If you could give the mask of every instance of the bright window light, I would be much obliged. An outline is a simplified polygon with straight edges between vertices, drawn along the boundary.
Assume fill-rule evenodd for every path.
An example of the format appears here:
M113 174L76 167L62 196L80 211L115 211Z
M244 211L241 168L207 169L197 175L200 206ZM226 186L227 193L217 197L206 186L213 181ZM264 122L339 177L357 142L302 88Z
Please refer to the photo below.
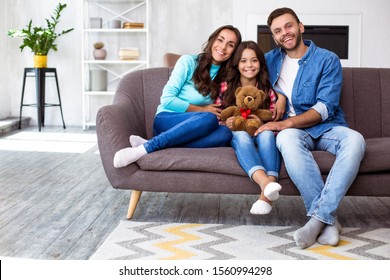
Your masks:
M66 153L84 153L93 148L96 147L97 141L96 134L67 133L58 133L36 132L21 132L0 139L0 150L19 151L51 152Z

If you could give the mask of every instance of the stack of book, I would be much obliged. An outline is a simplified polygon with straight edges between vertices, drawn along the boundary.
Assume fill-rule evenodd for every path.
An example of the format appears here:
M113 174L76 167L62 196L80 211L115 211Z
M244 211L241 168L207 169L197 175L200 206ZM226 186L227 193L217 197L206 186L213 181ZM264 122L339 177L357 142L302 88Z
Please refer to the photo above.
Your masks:
M122 60L135 60L139 59L139 50L140 49L132 47L134 48L120 48L119 53L119 58Z
M136 22L124 22L123 24L123 28L125 29L136 28L144 28L144 23Z

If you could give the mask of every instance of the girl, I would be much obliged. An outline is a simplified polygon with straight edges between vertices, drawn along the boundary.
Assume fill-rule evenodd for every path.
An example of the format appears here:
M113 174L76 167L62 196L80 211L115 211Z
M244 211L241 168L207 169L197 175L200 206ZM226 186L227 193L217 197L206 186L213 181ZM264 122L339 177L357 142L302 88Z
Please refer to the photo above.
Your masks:
M153 126L155 137L149 140L134 135L130 135L130 143L132 147L125 148L117 152L114 157L113 164L117 168L129 165L148 153L171 147L192 147L196 148L229 146L232 136L231 130L224 126L220 126L218 121L221 110L218 105L212 103L218 95L220 82L226 79L226 65L241 41L241 35L238 29L230 25L226 25L219 28L211 34L200 55L183 55L177 62L168 81L163 90L161 101L156 114Z
M235 150L239 163L251 179L259 185L261 192L259 199L253 205L250 211L253 214L268 214L272 208L272 202L279 198L279 191L283 188L277 182L280 169L280 155L276 146L275 135L272 131L265 131L254 137L243 131L234 131L231 144ZM240 44L231 62L231 66L227 75L227 80L226 85L222 84L221 89L227 88L222 98L222 105L226 107L235 103L235 90L240 86L255 86L268 94L268 98L264 103L263 109L268 108L273 112L273 119L277 120L282 118L285 112L286 98L282 95L277 96L271 86L265 59L264 54L256 43L252 41L245 41ZM226 122L226 125L231 128L234 117L230 117ZM249 117L256 118L255 114Z

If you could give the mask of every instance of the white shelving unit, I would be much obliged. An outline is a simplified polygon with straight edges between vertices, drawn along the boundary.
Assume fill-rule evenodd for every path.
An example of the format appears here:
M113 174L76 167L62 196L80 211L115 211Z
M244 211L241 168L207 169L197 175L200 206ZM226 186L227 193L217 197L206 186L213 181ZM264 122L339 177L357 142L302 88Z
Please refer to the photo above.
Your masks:
M82 58L82 84L83 128L87 129L92 126L96 125L95 121L97 110L102 106L112 103L112 99L119 82L122 77L126 74L141 69L149 68L149 0L84 0L83 11L83 35ZM90 70L101 69L107 71L107 91L92 91L90 88ZM120 48L137 48L139 51L139 58L135 60L120 60L119 53ZM95 60L93 56L93 44L98 41L103 42L108 55L105 60ZM122 27L125 22L136 23L143 23L143 28L132 28L126 29ZM112 20L121 20L120 28L110 28L109 22ZM92 26L91 18L101 18L101 27Z

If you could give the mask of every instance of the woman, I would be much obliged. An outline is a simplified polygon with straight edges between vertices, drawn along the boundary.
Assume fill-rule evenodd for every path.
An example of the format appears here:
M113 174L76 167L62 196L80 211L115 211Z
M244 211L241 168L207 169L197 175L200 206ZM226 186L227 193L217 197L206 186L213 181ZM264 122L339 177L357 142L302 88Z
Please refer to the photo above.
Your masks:
M224 126L220 126L218 121L221 110L218 105L213 103L219 92L219 85L226 77L227 64L241 41L241 35L238 29L230 25L226 25L219 28L211 34L202 51L199 55L183 55L177 62L168 81L163 90L161 101L156 114L153 126L155 137L149 140L134 135L130 135L130 143L132 147L125 148L117 152L114 157L113 164L117 168L129 165L145 155L161 149L172 147L192 147L197 148L229 146L232 136L231 130Z
M267 214L272 210L272 201L276 200L282 187L276 182L280 171L280 154L276 146L275 134L271 131L265 131L252 138L246 131L233 131L233 138L231 143L235 151L240 164L251 179L259 185L261 192L259 199L253 205L250 211L251 213L260 215ZM235 90L241 86L254 86L264 91L269 96L263 104L262 109L270 109L273 113L273 119L277 120L282 118L285 111L286 103L286 98L282 95L277 95L271 86L265 59L264 54L256 43L252 41L245 41L240 44L231 62L231 66L227 75L226 90L222 97L222 104L225 106L235 103ZM230 117L226 122L226 125L231 128L234 117ZM249 117L256 118L255 114Z

